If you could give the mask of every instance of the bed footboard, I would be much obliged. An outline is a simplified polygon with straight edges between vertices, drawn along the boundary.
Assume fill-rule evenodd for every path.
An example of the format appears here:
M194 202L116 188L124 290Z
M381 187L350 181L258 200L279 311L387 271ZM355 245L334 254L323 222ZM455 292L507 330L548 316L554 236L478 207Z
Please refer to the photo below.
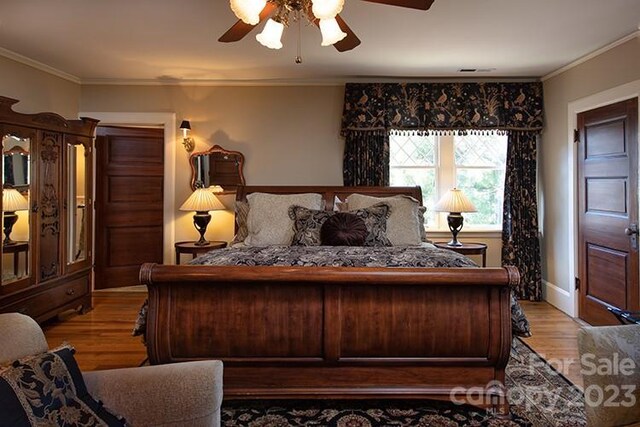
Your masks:
M508 407L503 387L505 367L509 358L511 342L510 288L519 282L519 274L515 268L445 268L441 269L391 268L176 266L146 264L141 267L140 279L149 289L147 332L148 353L152 365L202 359L221 359L224 363L224 393L226 399L251 398L432 398L468 401L471 395L476 406L492 406L504 414Z

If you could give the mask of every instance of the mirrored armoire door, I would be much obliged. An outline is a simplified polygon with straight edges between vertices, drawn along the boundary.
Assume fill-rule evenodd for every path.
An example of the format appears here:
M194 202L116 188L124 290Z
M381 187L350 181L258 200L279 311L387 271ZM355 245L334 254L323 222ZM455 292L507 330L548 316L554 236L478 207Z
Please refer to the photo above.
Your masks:
M32 187L33 166L31 161L33 149L32 142L35 135L35 130L15 126L5 125L2 129L2 150L3 154L2 171L2 200L3 238L1 250L2 270L1 295L28 287L34 283L32 259L30 255L34 247L35 236L31 208L32 198L35 193Z

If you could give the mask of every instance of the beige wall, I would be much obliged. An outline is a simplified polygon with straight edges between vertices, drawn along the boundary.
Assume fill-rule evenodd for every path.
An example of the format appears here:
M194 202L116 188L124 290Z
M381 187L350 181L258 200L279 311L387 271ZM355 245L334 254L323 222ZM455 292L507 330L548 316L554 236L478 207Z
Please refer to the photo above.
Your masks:
M245 156L245 177L248 184L259 185L342 185L342 156L344 143L339 134L344 92L344 86L312 86L226 87L192 86L90 86L83 86L80 107L81 111L110 112L176 112L177 127L182 119L190 119L197 152L217 144L227 149L241 151ZM175 189L176 241L196 239L197 234L191 222L192 214L177 210L190 193L190 172L187 152L177 143ZM233 236L233 212L215 212L207 237L212 240L231 240ZM232 208L233 196L223 196L223 201Z
M570 102L640 79L640 38L637 37L625 43L544 82L545 128L540 149L540 196L543 215L541 224L542 234L543 279L565 290L569 290L572 285L568 276L568 265L574 254L570 253L569 244L570 235L573 225L569 223L567 212L567 204L571 202L568 192L568 183L573 180L568 171L568 162L571 155L568 140L568 106Z
M26 65L19 63L7 58L0 56L0 95L10 97L21 101L13 107L15 111L26 113L54 112L68 119L77 118L81 90L80 85Z
M233 87L177 86L83 86L80 111L109 112L176 112L177 127L182 119L190 119L197 151L205 150L216 143L227 149L242 151L246 157L245 176L248 184L261 185L342 185L342 159L344 143L339 134L345 86L267 86ZM178 207L190 194L190 173L187 153L177 143L175 190L176 241L196 239L197 234L191 222L192 214L179 211ZM225 212L214 212L207 236L211 240L231 240L233 236L233 214L230 210ZM461 233L461 239L488 243L488 265L499 266L501 245L499 233ZM429 235L433 240L446 241L451 237L447 232ZM233 196L222 196L223 202L232 208Z

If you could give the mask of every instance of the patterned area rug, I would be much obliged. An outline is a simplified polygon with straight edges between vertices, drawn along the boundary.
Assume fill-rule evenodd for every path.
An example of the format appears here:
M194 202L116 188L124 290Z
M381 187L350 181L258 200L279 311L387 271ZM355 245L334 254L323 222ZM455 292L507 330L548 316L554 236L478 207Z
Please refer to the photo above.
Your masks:
M307 427L457 427L469 426L478 427L521 426L544 427L586 427L582 392L519 339L514 339L506 380L511 406L511 420L501 419L488 412L469 406L437 401L385 400L353 401L231 401L222 403L222 425L226 427Z

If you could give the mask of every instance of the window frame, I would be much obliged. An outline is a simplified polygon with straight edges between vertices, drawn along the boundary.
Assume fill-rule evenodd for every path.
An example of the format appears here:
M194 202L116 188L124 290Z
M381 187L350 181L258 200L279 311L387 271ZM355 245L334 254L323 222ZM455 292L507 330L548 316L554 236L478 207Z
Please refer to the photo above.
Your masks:
M435 136L435 164L432 166L403 166L389 165L390 169L435 169L436 197L436 202L450 189L456 187L457 183L457 169L464 169L493 170L501 170L492 166L457 166L455 160L455 146L453 134L442 135ZM499 224L482 224L474 225L466 223L462 232L483 233L490 233L494 234L502 231L501 220ZM447 223L447 212L435 212L434 221L432 226L425 224L429 232L437 233L442 232L450 232ZM432 206L426 206L428 215L432 212ZM499 218L501 218L504 206L500 206L499 214ZM393 144L392 140L395 135L390 135L390 144Z

